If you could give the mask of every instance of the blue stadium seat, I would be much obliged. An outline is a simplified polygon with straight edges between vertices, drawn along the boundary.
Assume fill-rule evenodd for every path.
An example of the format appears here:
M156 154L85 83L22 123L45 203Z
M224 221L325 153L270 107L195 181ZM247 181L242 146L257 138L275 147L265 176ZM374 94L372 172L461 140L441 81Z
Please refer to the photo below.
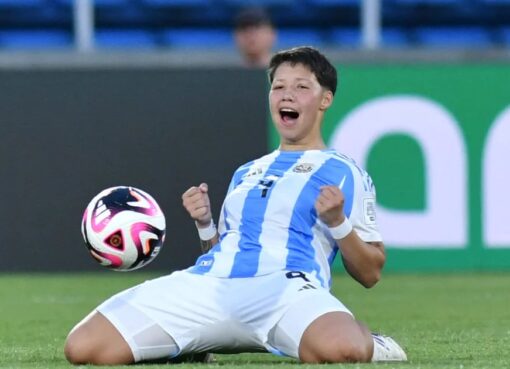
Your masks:
M381 38L382 37L381 43L383 47L405 47L409 46L409 42L408 33L406 29L398 28L387 28L382 30Z
M477 1L483 3L486 5L497 5L510 6L510 0L479 0Z
M422 27L424 28L419 28L414 31L414 38L417 42L417 46L434 47L467 47L471 48L476 47L484 47L491 46L492 42L490 35L486 29L481 27Z
M95 34L95 43L98 48L117 48L121 49L126 48L153 48L157 47L157 43L154 34L149 31L141 29L107 29L103 30L97 30Z
M499 30L500 40L505 47L510 47L510 27L503 27Z
M125 28L136 27L140 24L148 19L145 13L136 1L130 0L94 0L94 5L96 26L100 28L105 27L117 27L120 29ZM73 5L75 0L55 0L67 5L69 10ZM147 27L151 27L150 18Z
M27 7L36 7L44 5L45 1L46 0L0 0L0 6L1 8L8 7L16 8Z
M333 28L330 33L330 42L338 47L345 47L350 48L355 47L359 47L361 43L361 36L359 28Z
M226 5L234 6L239 7L255 6L264 7L272 7L287 6L291 6L295 5L295 0L220 0L220 2Z
M349 6L359 6L360 4L360 0L306 0L306 2L310 4L316 6L325 7L329 7L336 6L334 7Z
M185 49L200 49L215 48L222 49L235 47L231 29L205 28L175 28L173 29L166 29L161 33L160 38L164 46Z
M129 6L132 1L126 0L93 0L95 6L102 7L110 7L125 6ZM75 1L77 0L72 0Z
M330 36L330 40L335 46L342 47L360 47L362 40L361 31L357 28L335 28L331 30ZM406 31L399 28L384 28L381 32L381 47L405 47L409 46L409 39Z
M2 30L0 33L0 48L19 49L42 49L65 48L73 46L73 38L70 32L55 30Z
M207 6L212 5L213 0L140 0L144 4L153 7L188 7Z
M127 6L131 5L132 1L126 0L91 0L97 8L98 7L116 7ZM52 1L56 2L69 6L73 5L76 0L54 0Z
M292 29L288 28L288 29L283 28L278 30L278 34L276 46L277 49L283 49L298 46L312 46L319 47L323 45L325 41L320 32L314 29L304 29L306 28Z
M427 5L457 5L461 6L466 4L465 0L391 0L389 1L390 5L392 3L402 5L422 6Z

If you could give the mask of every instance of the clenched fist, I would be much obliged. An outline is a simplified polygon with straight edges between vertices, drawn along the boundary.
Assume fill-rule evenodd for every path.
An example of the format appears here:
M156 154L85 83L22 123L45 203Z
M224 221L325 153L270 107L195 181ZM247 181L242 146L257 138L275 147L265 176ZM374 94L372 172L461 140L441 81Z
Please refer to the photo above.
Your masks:
M208 194L208 185L205 183L201 183L198 187L194 186L190 188L182 195L183 205L190 215L192 219L193 219L197 222L199 226L207 226L210 224L212 217L212 213L210 207L210 202Z
M320 193L315 202L315 208L320 219L329 227L334 227L342 223L345 219L344 208L344 204L345 200L344 195L338 187L333 185L329 185L320 187Z

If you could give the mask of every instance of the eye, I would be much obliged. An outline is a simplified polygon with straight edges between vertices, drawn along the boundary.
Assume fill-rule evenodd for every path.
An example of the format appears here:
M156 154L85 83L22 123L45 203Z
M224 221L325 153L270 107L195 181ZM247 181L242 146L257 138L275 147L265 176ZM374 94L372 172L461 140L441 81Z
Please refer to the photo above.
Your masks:
M271 88L274 90L278 90L283 88L283 86L281 85L275 85Z
M301 89L308 89L308 86L304 85L298 85L298 88Z

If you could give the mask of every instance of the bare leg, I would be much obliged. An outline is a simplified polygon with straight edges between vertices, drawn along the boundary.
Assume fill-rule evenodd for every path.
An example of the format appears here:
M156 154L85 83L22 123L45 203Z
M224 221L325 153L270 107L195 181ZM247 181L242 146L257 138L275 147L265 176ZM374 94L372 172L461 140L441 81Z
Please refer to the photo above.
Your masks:
M323 315L316 319L308 326L303 335L299 347L299 357L302 362L311 363L328 363L351 362L370 362L373 351L373 340L370 331L362 324L358 322L349 314L342 312L331 312Z
M93 311L72 329L67 338L65 345L64 352L68 361L73 364L119 365L124 364L130 364L134 362L134 358L130 348L127 343L114 326L99 312Z

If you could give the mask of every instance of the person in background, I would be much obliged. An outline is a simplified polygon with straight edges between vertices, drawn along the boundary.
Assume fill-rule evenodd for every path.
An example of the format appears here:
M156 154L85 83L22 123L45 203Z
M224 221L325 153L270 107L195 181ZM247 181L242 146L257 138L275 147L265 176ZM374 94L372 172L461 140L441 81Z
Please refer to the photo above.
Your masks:
M239 12L235 18L234 23L234 36L237 47L245 65L254 68L267 68L272 55L273 47L276 40L277 34L269 16L265 10L261 8L246 8Z

